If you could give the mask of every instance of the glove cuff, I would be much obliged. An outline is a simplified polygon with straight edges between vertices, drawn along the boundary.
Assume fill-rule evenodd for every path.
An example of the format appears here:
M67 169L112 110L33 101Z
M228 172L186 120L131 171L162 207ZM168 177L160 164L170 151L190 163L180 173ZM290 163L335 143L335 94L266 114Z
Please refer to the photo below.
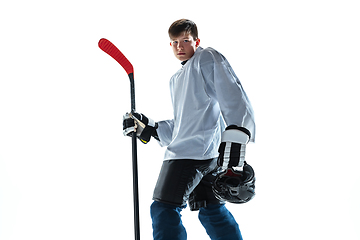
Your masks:
M222 134L221 139L221 143L219 147L219 152L218 165L224 170L230 168L236 168L240 171L242 171L245 159L246 145L250 139L250 133L247 129L233 125L227 127Z
M232 128L233 125L229 127L222 133L221 140L221 142L230 142L242 144L246 144L249 142L250 138L250 136L241 129L237 128ZM245 130L247 130L246 128Z
M144 128L139 137L139 138L141 141L141 142L145 143L145 144L149 142L151 138L151 136L155 136L156 135L157 137L156 130L158 128L158 124L154 122L154 126L151 126L149 125Z

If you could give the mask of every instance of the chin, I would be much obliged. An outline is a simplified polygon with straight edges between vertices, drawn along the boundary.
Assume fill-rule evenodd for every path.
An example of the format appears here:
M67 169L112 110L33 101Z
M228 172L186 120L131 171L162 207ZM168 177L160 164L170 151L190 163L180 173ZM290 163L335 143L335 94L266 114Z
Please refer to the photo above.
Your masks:
M181 61L185 61L189 59L190 58L184 57L179 57L177 58Z

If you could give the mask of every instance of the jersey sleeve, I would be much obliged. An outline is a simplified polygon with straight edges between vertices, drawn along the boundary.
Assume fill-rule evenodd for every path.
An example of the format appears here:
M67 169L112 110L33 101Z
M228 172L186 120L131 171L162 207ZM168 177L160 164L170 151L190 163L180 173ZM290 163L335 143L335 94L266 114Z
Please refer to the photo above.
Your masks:
M244 127L250 131L251 135L251 142L255 142L255 123L253 110L250 102L239 80L226 58L216 51L211 49L204 52L200 59L202 75L204 76L205 86L206 90L210 96L214 98L218 101L222 115L227 126L232 125L236 125L240 127Z
M158 127L157 132L159 139L159 143L161 147L163 147L167 146L171 143L174 126L174 121L172 120L167 120L163 121L159 121L158 123Z

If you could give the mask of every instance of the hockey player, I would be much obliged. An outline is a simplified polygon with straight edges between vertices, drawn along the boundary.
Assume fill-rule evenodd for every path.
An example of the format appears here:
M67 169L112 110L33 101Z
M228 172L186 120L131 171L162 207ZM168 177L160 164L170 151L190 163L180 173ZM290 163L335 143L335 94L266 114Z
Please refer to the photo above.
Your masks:
M249 100L240 82L225 57L212 48L203 49L200 45L196 24L190 20L182 19L173 23L169 29L170 45L176 58L181 61L182 66L180 70L174 74L170 80L170 88L174 114L173 119L156 122L139 113L125 114L124 119L124 134L128 135L136 128L137 137L146 144L152 136L166 149L163 163L154 192L151 213L154 240L186 240L187 234L181 220L181 212L188 202L191 210L199 210L199 220L212 240L238 240L243 239L238 225L231 213L227 209L223 201L216 198L212 189L214 178L213 172L220 167L226 169L233 160L237 159L236 166L242 168L244 164L244 152L247 142L254 142L255 132L254 114Z

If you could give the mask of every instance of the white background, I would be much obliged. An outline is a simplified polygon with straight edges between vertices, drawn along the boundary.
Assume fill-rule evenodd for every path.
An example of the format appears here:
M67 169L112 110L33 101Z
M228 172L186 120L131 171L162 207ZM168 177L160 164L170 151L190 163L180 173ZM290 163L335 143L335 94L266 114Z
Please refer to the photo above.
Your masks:
M168 87L169 78L181 65L171 52L167 31L172 22L181 18L189 18L197 23L202 46L216 48L228 59L241 81L253 105L256 114L257 130L256 144L248 145L247 160L255 169L257 178L255 199L244 205L228 205L240 226L244 239L262 239L295 240L299 239L358 240L360 223L359 130L359 71L360 61L359 6L357 1L278 1L108 1L65 0L61 1L2 1L0 5L1 39L0 44L0 240L53 239L133 239L133 221L131 157L131 139L122 135L122 115L130 109L129 82L125 71L111 58L97 47L98 39L105 37L112 41L134 65L135 71L137 110L157 121L171 118L172 112ZM152 239L151 220L149 215L152 193L161 164L164 150L154 140L147 145L138 144L141 232L141 239ZM188 239L208 239L197 218L197 213L187 209L183 211L183 220L188 233Z

